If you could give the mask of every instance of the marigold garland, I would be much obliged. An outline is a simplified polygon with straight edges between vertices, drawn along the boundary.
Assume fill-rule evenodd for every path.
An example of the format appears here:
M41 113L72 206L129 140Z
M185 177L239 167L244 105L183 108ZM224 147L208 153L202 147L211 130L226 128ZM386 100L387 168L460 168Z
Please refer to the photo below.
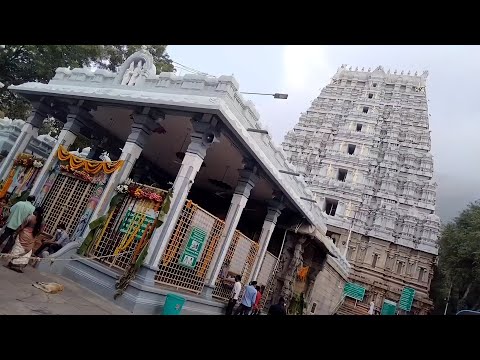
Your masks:
M107 162L91 160L78 157L68 152L69 151L62 146L59 146L57 153L57 156L60 161L68 161L69 167L73 170L78 170L82 169L87 173L91 175L95 175L101 171L102 171L106 174L111 174L122 167L124 163L124 160L120 160L112 162Z

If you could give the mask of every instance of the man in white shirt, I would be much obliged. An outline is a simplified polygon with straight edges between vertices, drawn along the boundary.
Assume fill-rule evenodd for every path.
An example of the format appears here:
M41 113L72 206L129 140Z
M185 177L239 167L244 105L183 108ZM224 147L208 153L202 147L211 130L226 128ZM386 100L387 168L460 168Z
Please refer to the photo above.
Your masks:
M256 281L252 281L245 289L241 303L237 309L235 313L235 315L249 315L253 305L255 304L256 296L257 292L256 287L257 283Z
M226 310L226 315L232 315L234 307L237 303L242 286L241 281L241 276L236 274L235 279L235 283L231 293L229 301Z

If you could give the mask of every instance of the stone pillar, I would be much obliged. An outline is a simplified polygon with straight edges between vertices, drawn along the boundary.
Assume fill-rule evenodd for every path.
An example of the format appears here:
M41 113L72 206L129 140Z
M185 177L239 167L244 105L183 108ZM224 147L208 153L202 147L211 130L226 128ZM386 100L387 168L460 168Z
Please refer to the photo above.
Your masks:
M123 166L111 175L99 200L97 207L90 217L90 221L98 218L104 214L108 209L110 201L114 194L115 188L121 183L126 181L130 174L146 143L154 128L159 126L154 123L159 118L163 118L163 114L147 107L140 112L132 114L133 122L130 135L128 137L119 160L124 160ZM82 237L85 238L91 229L87 226Z
M211 144L215 142L216 133L216 120L210 121L211 117L204 115L201 121L192 120L193 130L191 137L191 141L186 151L181 166L174 183L172 199L170 208L163 225L154 232L150 241L149 248L144 264L138 274L137 279L147 284L153 285L155 275L158 270L158 265L171 237L187 198L189 191L202 164L207 151Z
M243 211L250 195L250 193L258 179L256 167L251 167L247 165L246 169L240 171L240 176L226 217L225 224L222 234L212 259L212 263L208 270L205 288L205 295L210 298L215 286L216 281L221 269L233 237L235 231Z
M39 102L35 103L32 103L33 108L31 114L22 128L21 132L12 148L1 164L0 169L0 180L5 178L16 157L20 154L24 152L32 137L37 137L39 128L42 126L44 120L48 115L50 109L49 105Z
M259 241L259 250L256 257L252 273L251 279L257 280L259 274L262 266L269 243L270 239L275 228L278 217L281 213L285 206L278 201L272 200L269 204L266 217L263 225Z
M36 179L30 192L31 194L38 195L41 191L44 184L48 177L50 169L57 161L57 152L59 147L62 146L68 149L73 143L80 132L80 130L86 119L92 117L88 114L89 110L82 107L72 107L70 113L67 117L67 121L64 125L58 137L57 141L43 167Z

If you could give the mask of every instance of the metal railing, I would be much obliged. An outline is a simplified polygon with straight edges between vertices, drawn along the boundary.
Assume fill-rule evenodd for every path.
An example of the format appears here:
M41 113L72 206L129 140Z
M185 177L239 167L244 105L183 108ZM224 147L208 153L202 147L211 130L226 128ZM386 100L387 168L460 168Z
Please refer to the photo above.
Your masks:
M181 213L178 221L164 253L158 265L159 269L156 276L156 282L192 292L199 293L203 290L208 270L213 257L224 227L224 222L192 202L187 201ZM194 227L199 228L206 232L205 242L202 249L197 262L194 268L189 268L180 264L180 258Z
M58 225L62 223L66 225L66 229L70 236L74 233L92 195L96 185L82 180L69 175L62 174L58 174L52 187L43 203L44 215L44 232L53 235Z

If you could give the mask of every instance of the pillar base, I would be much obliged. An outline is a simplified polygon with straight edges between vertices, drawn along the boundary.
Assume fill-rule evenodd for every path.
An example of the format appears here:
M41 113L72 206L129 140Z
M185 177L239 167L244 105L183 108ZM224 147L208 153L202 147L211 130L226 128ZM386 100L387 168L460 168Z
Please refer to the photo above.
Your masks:
M136 282L149 286L154 286L155 282L155 277L159 269L148 265L142 265L138 271L135 278Z
M65 277L103 297L115 304L129 311L134 314L145 315L162 315L165 301L168 294L175 294L185 298L185 303L180 315L220 315L224 314L226 304L218 301L211 301L197 295L183 293L177 292L171 288L157 285L153 286L149 286L139 282L138 277L133 280L125 290L123 294L115 300L113 299L116 292L115 284L120 275L115 271L108 267L94 261L81 257L73 254L72 258L78 261L68 261L61 276ZM143 267L138 272L155 273L150 269Z
M208 300L212 300L213 298L213 292L215 288L216 287L208 286L210 285L205 285L202 291L201 296L204 298Z

